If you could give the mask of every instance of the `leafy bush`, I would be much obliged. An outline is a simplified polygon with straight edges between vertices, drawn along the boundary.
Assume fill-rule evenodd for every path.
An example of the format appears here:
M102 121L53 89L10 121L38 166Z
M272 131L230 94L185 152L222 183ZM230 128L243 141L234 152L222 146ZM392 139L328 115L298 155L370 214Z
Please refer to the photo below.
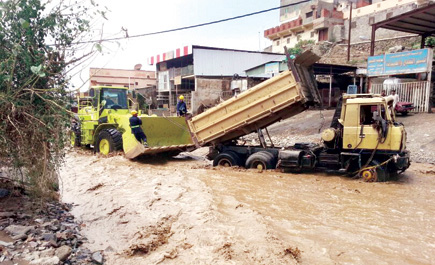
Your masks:
M79 4L64 5L62 0L57 6L50 2L44 3L39 0L7 0L0 3L0 159L0 165L13 170L12 178L28 185L27 187L34 195L43 197L51 194L57 185L57 173L64 156L64 145L70 118L67 91L69 69L75 64L79 63L92 54L92 50L78 54L79 48L73 43L81 40L90 29L89 7Z

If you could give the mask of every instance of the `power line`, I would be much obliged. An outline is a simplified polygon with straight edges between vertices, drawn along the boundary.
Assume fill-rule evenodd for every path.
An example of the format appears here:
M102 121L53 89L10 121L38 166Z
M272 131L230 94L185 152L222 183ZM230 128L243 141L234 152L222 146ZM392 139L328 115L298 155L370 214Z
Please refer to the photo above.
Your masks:
M312 1L310 0L305 0L298 2L285 5L278 7L268 9L255 12L228 18L199 24L183 27L166 30L148 33L146 33L134 35L122 37L102 39L98 40L84 41L72 43L74 44L97 43L101 43L101 42L118 40L135 38L148 36L155 35L172 32L195 28L205 26L211 25L238 19L255 15L272 11L278 9L292 6Z

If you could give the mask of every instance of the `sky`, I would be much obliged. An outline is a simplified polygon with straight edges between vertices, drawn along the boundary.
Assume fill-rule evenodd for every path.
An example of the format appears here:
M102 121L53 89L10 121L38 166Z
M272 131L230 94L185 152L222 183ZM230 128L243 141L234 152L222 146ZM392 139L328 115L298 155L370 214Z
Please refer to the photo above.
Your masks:
M137 64L142 64L142 70L155 70L155 66L147 65L147 58L188 45L195 45L234 49L259 51L272 44L264 35L265 30L279 25L279 9L266 13L203 27L156 35L102 43L102 53L83 64L77 68L77 74L71 79L75 88L82 87L82 91L88 87L88 83L84 83L89 77L89 67L99 68L132 69ZM93 0L101 5L108 8L107 20L101 19L94 24L94 28L102 32L102 37L118 37L125 36L124 27L130 36L194 25L251 13L280 6L280 0L221 0L217 1L203 0Z

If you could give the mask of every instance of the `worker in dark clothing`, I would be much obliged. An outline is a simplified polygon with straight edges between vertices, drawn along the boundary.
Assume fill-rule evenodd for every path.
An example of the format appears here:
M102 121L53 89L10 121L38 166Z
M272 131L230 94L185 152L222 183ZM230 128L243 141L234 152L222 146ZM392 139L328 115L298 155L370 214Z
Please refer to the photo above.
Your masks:
M141 119L136 116L138 115L137 111L131 111L132 117L130 117L129 121L132 132L137 140L138 141L142 143L145 147L148 147L147 140L146 136L141 127L142 123Z
M184 101L184 97L185 96L181 95L179 96L179 100L176 107L177 112L177 116L185 116L187 113L187 107L185 102Z

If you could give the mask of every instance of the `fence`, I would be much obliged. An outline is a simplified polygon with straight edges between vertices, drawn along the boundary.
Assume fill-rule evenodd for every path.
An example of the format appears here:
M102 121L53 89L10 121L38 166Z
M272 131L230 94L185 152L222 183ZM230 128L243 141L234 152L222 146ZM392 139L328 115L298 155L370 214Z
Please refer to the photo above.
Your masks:
M386 85L382 84L372 84L371 86L370 93L381 94L382 90L386 90L385 91L388 96L394 88L399 96L399 101L404 102L412 102L415 108L412 112L428 112L430 103L429 99L430 93L430 83L425 81L420 82L412 82Z

